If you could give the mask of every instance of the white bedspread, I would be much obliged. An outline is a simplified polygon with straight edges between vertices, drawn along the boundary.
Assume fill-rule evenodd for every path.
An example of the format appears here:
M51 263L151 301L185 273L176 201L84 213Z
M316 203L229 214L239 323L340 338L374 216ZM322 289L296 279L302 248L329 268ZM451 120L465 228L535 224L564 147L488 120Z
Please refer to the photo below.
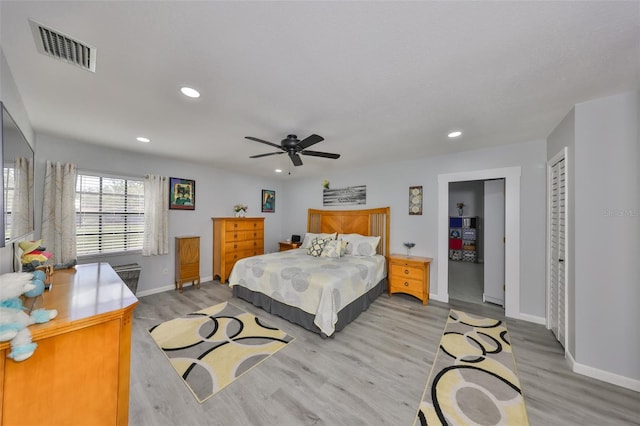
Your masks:
M314 322L322 332L329 336L334 333L337 320L337 313L344 307L372 288L386 276L386 264L384 256L378 255L369 257L348 255L338 258L315 257L308 255L306 249L297 249L267 254L241 259L235 264L228 281L230 287L238 285L266 295L282 303L299 308L306 312L315 316Z

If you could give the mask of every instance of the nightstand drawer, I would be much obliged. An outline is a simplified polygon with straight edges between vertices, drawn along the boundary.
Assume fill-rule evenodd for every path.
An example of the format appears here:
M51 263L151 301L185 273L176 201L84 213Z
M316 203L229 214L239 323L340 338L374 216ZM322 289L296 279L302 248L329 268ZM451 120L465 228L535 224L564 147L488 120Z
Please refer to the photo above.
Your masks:
M407 278L408 279L422 280L424 276L424 269L412 266L397 264L392 263L390 267L390 275L393 277L401 277L401 279Z
M395 290L400 291L406 291L417 292L422 295L424 286L423 280L410 279L396 276L391 276L390 282L390 286Z

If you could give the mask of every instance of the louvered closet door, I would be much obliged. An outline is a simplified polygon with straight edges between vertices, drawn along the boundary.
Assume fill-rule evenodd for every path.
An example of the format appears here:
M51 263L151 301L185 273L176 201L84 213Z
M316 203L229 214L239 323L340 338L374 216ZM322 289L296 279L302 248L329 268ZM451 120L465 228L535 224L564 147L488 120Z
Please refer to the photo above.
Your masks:
M566 331L566 322L565 318L566 312L566 266L565 262L566 248L565 242L566 228L566 184L565 161L564 157L551 166L551 207L550 211L551 215L551 233L550 290L549 300L550 312L550 328L560 343L565 347Z

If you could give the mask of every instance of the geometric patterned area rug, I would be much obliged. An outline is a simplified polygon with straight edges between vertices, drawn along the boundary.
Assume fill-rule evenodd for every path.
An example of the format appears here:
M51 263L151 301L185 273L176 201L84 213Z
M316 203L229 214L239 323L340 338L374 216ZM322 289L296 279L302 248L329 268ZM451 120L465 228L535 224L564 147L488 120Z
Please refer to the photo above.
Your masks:
M528 425L528 417L506 326L502 321L482 317L451 309L414 424L429 425Z
M159 324L149 329L149 333L199 402L203 402L245 373L284 347L295 339L282 331L264 323L254 316L225 302L197 312Z

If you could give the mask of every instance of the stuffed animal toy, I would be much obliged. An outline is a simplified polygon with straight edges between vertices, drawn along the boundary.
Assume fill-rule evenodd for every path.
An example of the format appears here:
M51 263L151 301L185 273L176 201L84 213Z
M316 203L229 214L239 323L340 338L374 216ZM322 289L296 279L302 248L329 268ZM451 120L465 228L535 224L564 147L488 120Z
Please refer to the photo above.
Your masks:
M44 290L44 274L41 270L33 273L24 272L0 274L0 341L11 341L11 351L7 356L15 361L23 361L32 356L37 346L31 339L31 334L27 326L36 323L45 323L57 316L57 310L37 309L28 314L20 296L35 297L41 295Z
M20 241L19 246L23 253L21 257L22 269L25 272L31 272L36 270L39 266L43 265L51 258L52 254L46 251L46 248L42 246L43 239L36 241Z

